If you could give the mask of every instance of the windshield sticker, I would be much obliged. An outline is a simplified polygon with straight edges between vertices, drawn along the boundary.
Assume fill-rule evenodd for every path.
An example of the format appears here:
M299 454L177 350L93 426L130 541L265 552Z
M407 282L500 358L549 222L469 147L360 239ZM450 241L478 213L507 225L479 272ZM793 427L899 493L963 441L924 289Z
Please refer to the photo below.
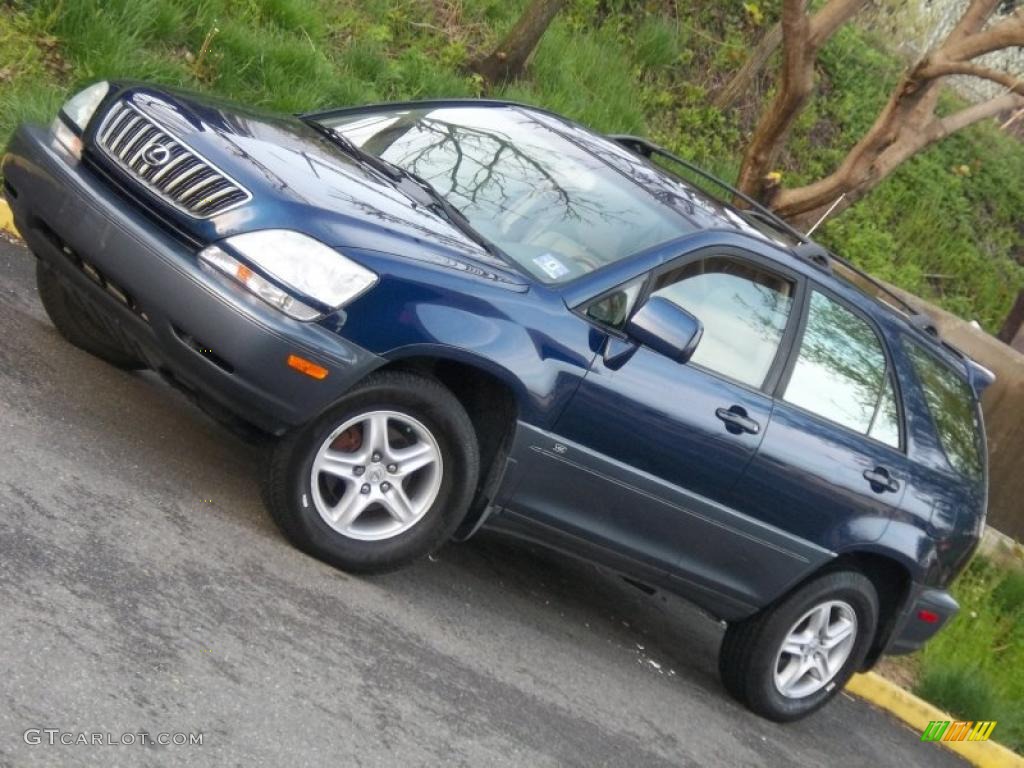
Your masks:
M556 257L550 253L546 253L542 255L534 258L533 262L553 280L556 280L570 273L570 270Z

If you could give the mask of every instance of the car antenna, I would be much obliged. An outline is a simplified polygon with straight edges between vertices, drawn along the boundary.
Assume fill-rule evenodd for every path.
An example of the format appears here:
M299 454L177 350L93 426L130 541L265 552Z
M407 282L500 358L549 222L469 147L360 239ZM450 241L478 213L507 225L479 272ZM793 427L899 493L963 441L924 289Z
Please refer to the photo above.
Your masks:
M807 237L811 237L818 228L834 210L846 197L846 193L844 191L810 228L807 233Z

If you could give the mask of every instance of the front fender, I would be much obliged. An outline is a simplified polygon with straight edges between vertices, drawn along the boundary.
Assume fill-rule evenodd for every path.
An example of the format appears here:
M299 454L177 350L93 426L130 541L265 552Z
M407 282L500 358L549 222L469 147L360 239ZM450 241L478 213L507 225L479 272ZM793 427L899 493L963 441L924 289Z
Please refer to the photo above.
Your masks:
M477 367L505 383L515 395L520 420L544 428L550 428L584 376L604 337L592 326L568 310L558 294L539 285L515 287L410 259L366 252L346 253L381 275L379 284L348 307L337 320L336 333L391 362L412 358L426 358L450 360Z

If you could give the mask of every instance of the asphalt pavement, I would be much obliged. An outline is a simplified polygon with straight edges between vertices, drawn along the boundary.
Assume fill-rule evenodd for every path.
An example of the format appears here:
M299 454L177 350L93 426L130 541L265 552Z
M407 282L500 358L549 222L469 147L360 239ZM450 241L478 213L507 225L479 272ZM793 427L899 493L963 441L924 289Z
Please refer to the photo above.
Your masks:
M728 699L716 676L720 626L672 596L644 593L606 571L486 534L391 575L369 578L349 576L296 551L279 534L259 502L256 450L221 429L151 373L122 374L63 342L46 318L35 294L32 257L23 247L0 241L0 765L488 766L871 766L962 766L962 762L887 715L843 693L813 718L784 727L759 719ZM202 734L202 745L141 745L143 731L150 743L161 733Z

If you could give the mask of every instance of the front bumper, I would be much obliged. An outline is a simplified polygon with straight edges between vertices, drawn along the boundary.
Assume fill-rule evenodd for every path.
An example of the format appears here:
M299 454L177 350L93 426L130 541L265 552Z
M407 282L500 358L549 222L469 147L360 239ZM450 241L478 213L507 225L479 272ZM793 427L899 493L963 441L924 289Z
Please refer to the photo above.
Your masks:
M18 230L34 254L59 272L94 317L153 368L199 399L268 432L278 433L314 418L383 360L319 325L295 321L269 307L242 287L199 267L195 248L170 233L52 141L46 128L24 125L18 128L3 158L4 187ZM319 382L286 366L289 354L305 357L328 369L328 376Z
M959 611L959 604L946 590L923 588L915 591L897 622L885 653L892 655L898 655L910 653L919 649L945 626Z

